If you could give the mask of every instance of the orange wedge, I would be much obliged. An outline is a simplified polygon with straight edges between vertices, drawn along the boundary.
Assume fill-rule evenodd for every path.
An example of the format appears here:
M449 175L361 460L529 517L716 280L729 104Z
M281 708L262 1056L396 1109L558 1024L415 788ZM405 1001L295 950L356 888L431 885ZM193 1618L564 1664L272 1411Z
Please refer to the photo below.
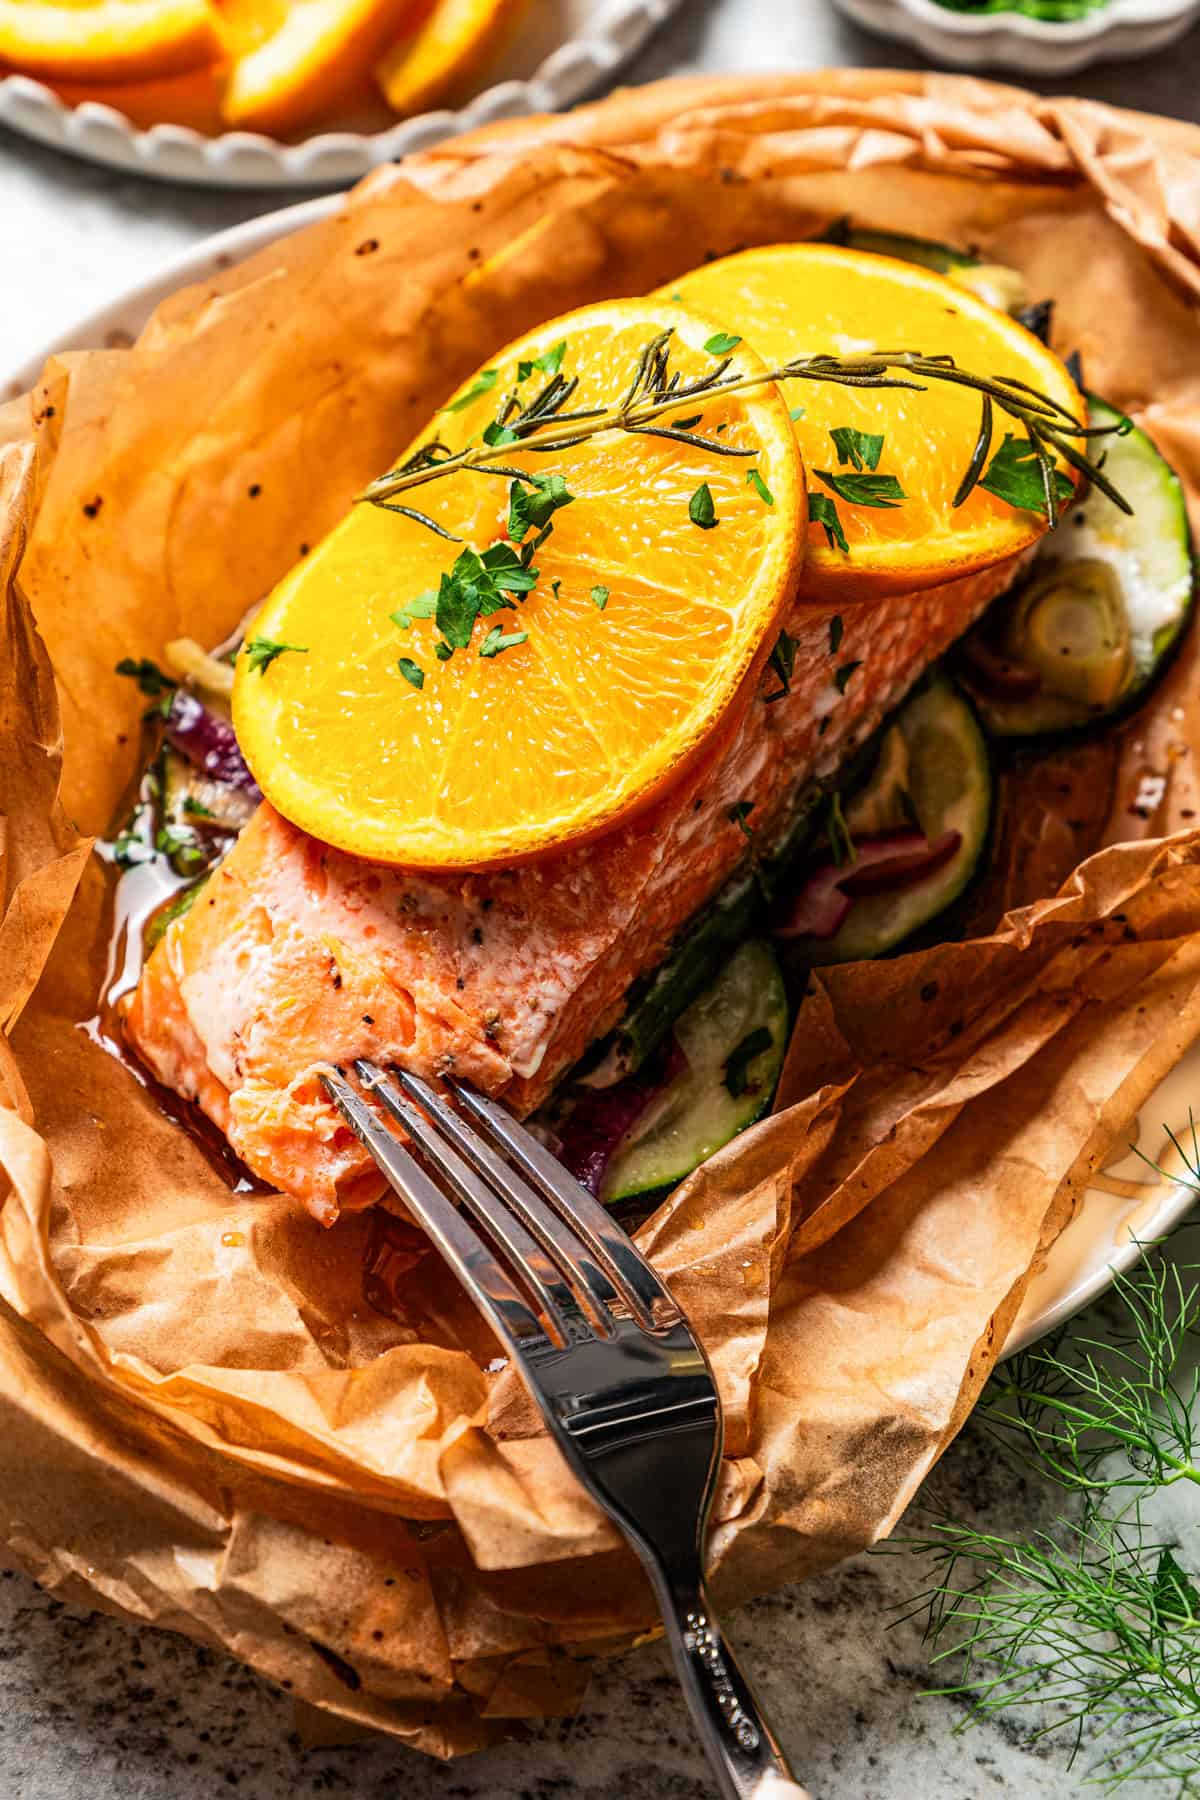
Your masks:
M213 62L222 53L219 35L208 0L80 0L75 5L56 0L44 5L36 0L0 0L0 62L29 73L72 82L127 82L182 73Z
M805 515L803 476L785 400L767 384L725 398L705 410L713 439L751 456L723 456L676 440L607 430L554 454L500 447L499 459L543 480L561 476L571 497L545 516L553 535L512 517L512 492L547 503L551 490L476 471L449 474L394 496L461 540L450 544L423 523L362 503L283 581L257 616L237 665L232 707L241 748L270 802L311 835L365 858L426 868L472 868L529 857L597 833L639 808L673 779L748 702L799 573ZM425 434L455 449L478 441L511 390L528 399L556 377L579 381L568 410L617 402L645 346L670 325L676 331L671 362L686 379L712 370L715 327L659 302L599 304L536 330L467 384ZM470 640L439 661L450 620L434 605L441 581L460 555L515 561L517 539L536 575L528 591L511 593L512 606L468 621ZM736 359L750 373L760 366L741 346Z
M222 9L223 26L233 59L223 102L224 117L231 127L284 135L345 103L360 90L364 73L385 46L419 14L424 0L228 0Z
M157 124L176 124L213 136L226 129L219 105L225 74L220 64L161 79L121 83L80 85L56 80L53 87L64 103L73 107L86 103L104 104L125 115L138 129L147 129Z
M407 117L468 96L488 66L501 53L524 12L528 0L436 0L431 12L413 33L393 46L378 66L377 79L392 109Z
M926 380L924 392L850 387L793 379L784 385L790 407L804 409L795 426L806 467L814 516L819 495L834 506L848 549L830 543L818 516L810 520L804 590L822 598L860 598L913 591L951 581L1017 554L1048 529L1045 516L1014 508L979 485L958 508L953 499L981 432L981 399L975 390ZM1013 319L929 270L885 257L824 245L802 244L751 250L708 265L663 289L745 337L771 367L802 354L844 355L877 347L951 355L964 371L1018 378L1084 419L1084 401L1058 357ZM884 507L841 498L823 474L853 492L862 486L844 477L871 473L896 477L905 498ZM875 464L856 471L852 460L843 460L831 433L848 429L883 440ZM991 447L998 450L1007 431L1019 436L1023 428L995 411Z

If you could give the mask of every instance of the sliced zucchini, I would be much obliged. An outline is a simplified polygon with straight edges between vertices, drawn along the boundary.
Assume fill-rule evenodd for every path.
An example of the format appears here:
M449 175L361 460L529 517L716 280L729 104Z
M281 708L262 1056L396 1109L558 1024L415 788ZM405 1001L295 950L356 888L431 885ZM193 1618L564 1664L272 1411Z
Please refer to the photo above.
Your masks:
M868 253L883 255L922 266L946 277L1002 311L1018 313L1028 304L1026 284L1021 272L1007 265L988 262L974 254L939 242L902 234L856 228L847 220L839 220L824 233L821 240Z
M1177 476L1145 433L1131 425L1124 434L1106 438L1105 473L1134 509L1127 516L1094 486L1045 538L1028 579L999 601L962 646L958 672L972 693L988 733L1003 738L1043 737L1073 732L1124 713L1141 700L1163 670L1187 622L1193 599L1195 574L1184 492ZM1118 426L1123 415L1089 395L1089 419L1094 426Z
M601 1198L610 1203L675 1184L764 1113L770 1103L781 1070L788 1037L788 1004L778 961L769 944L751 939L734 951L709 991L692 1003L676 1022L675 1033L687 1064L638 1121L609 1163L600 1188Z
M845 823L853 841L906 831L922 834L927 846L951 845L924 877L855 896L842 923L831 938L791 937L790 942L809 964L865 960L888 952L932 920L961 895L976 873L988 842L993 806L993 777L986 743L972 705L950 681L935 676L916 691L900 710L881 747L875 776L845 808ZM846 863L830 878L849 887L855 878L854 862Z

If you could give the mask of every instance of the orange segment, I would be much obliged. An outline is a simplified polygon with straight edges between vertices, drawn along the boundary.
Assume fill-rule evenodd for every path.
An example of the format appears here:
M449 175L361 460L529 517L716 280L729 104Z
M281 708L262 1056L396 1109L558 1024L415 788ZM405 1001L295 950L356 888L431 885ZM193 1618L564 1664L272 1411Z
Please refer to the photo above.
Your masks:
M148 129L157 124L177 124L208 135L215 135L226 129L219 105L225 74L219 64L180 75L134 82L80 85L55 80L54 89L65 104L74 107L86 103L104 104L121 113L140 129Z
M0 62L30 73L73 82L123 82L187 72L213 62L221 53L220 39L207 0L57 0L45 5L35 0L0 0Z
M805 518L803 476L785 402L774 387L761 385L708 406L705 427L748 458L721 455L676 441L609 430L558 453L498 452L508 467L564 477L572 499L552 515L553 532L531 555L537 584L508 609L475 620L471 644L438 661L439 621L426 615L402 629L389 616L437 586L462 551L509 546L510 479L460 470L397 496L465 542L451 545L414 520L363 503L279 585L257 618L250 636L298 646L258 672L239 656L233 714L245 757L274 807L307 832L364 858L422 867L463 868L513 861L594 834L642 806L710 743L715 728L747 704L797 577ZM427 431L455 449L478 439L511 388L528 397L547 381L563 342L562 375L580 382L569 409L614 402L628 385L641 349L669 325L674 328L673 366L687 379L713 369L712 325L651 300L598 305L543 327L502 354ZM707 484L716 522L706 529L692 520L693 500ZM495 628L523 639L492 656L480 653ZM518 381L519 364L539 358L552 366ZM736 360L749 373L760 365L741 347ZM756 468L773 504L746 480Z
M321 113L335 109L360 89L363 73L387 42L406 26L423 0L227 0L221 15L233 61L222 105L226 123L237 128L280 134L297 128Z
M501 53L524 12L528 0L435 0L432 10L415 32L392 47L377 68L377 79L390 105L400 115L413 115L469 95L488 65Z
M795 425L812 492L834 502L849 548L848 554L830 544L816 519L809 524L805 587L824 599L903 593L953 580L1021 551L1048 528L1045 517L1013 508L978 486L958 509L952 501L981 431L981 401L977 391L930 381L923 392L847 387L795 379L784 384L789 406L805 410ZM752 250L712 263L671 284L669 291L734 332L742 331L771 367L802 354L847 354L879 347L951 355L961 368L983 375L1016 377L1085 418L1084 401L1060 361L1016 321L929 270L883 257L825 245L799 244ZM843 426L884 438L877 471L896 476L906 498L890 510L851 503L836 496L816 471L842 477L855 471L841 460L830 433ZM1006 431L1020 435L1022 428L995 412L991 446L998 449Z

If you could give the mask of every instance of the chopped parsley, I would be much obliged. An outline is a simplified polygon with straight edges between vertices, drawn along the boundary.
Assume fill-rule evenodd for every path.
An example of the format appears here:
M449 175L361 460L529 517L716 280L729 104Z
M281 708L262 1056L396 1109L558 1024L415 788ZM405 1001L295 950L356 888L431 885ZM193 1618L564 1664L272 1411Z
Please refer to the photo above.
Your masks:
M183 798L183 812L198 817L211 819L216 816L209 807L189 793Z
M771 704L785 697L790 693L797 641L789 632L781 629L767 666L779 676L780 685L778 689L765 696L765 704Z
M736 803L729 807L727 815L731 822L735 823L747 839L752 839L755 834L746 822L756 803L744 800Z
M806 408L798 405L791 408L789 414L790 418L793 423L797 422L806 416Z
M835 503L826 496L818 493L810 493L808 501L810 523L815 523L823 527L829 547L838 547L844 553L849 553L849 547Z
M569 492L565 479L559 473L541 476L529 474L513 480L510 487L508 534L513 543L522 544L530 530L544 531L555 512L571 503L575 497Z
M155 840L155 847L160 853L185 865L192 866L204 860L204 854L190 831L180 830L169 824L164 824L158 829Z
M257 670L261 677L275 660L286 653L308 654L307 648L259 636L255 636L247 641L243 647L251 671Z
M709 483L703 483L693 494L689 503L689 517L693 524L704 530L713 529L719 522L716 515L715 505Z
M507 447L520 442L520 434L497 420L493 420L484 429L482 435L484 443L493 448Z
M818 479L841 499L850 504L881 509L894 509L906 496L900 482L894 475L873 473L835 473L819 469L814 471Z
M750 1065L773 1045L773 1035L768 1027L760 1026L746 1036L729 1055L724 1066L724 1085L733 1098L740 1098L750 1088L749 1071Z
M845 663L838 668L834 677L835 685L839 693L844 695L849 682L853 675L862 665L861 659Z
M599 612L604 610L610 597L610 590L606 585L598 584L591 588L591 600Z
M438 596L435 590L429 589L390 615L393 622L402 630L410 629L414 621L428 619L435 616Z
M470 388L441 410L447 413L457 413L464 410L478 399L491 392L497 385L500 371L496 368L489 368L482 371Z
M425 674L423 670L418 664L408 657L400 657L397 664L399 672L406 681L415 689L419 691L423 688L425 681Z
M1046 497L1041 468L1035 448L1028 438L1006 434L1000 447L995 453L979 485L1012 507L1047 515ZM1073 485L1057 467L1053 473L1053 492L1060 505L1072 496Z
M775 504L774 497L757 468L753 468L747 471L746 479L747 485L753 488L766 505L771 506Z
M135 680L141 693L151 698L159 698L172 694L178 683L150 659L135 659L127 657L120 660L115 666L115 673Z
M551 376L558 373L562 366L567 348L567 340L562 340L541 356L530 360L521 359L518 363L518 383L525 383L536 371Z
M841 615L834 615L829 622L829 650L831 655L836 654L841 644L844 633L844 621Z
M506 650L517 646L527 641L528 633L524 631L518 631L505 635L499 626L493 626L480 646L479 654L481 658L493 658Z
M741 335L733 335L723 332L718 332L709 338L704 344L704 348L707 353L720 357L730 354L743 341Z
M851 427L832 429L830 433L840 464L850 464L857 471L877 471L884 443L884 434L873 434L863 433Z

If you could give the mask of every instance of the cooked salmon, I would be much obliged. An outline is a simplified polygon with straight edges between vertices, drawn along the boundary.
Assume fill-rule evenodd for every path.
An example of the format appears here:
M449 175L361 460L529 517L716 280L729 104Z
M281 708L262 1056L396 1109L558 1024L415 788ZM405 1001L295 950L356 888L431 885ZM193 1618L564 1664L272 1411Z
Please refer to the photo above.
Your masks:
M146 965L125 1017L129 1040L160 1082L202 1107L252 1172L306 1205L322 1224L377 1197L381 1186L372 1164L324 1095L319 1071L364 1056L433 1076L453 1071L528 1114L589 1046L618 1022L632 982L663 959L676 935L758 843L768 846L797 790L816 775L831 774L1014 576L1010 563L918 595L841 606L839 634L833 608L798 602L787 625L797 644L790 694L767 705L778 678L770 672L734 736L649 811L611 834L542 860L464 877L381 867L351 858L306 836L264 803L188 914L172 923Z

